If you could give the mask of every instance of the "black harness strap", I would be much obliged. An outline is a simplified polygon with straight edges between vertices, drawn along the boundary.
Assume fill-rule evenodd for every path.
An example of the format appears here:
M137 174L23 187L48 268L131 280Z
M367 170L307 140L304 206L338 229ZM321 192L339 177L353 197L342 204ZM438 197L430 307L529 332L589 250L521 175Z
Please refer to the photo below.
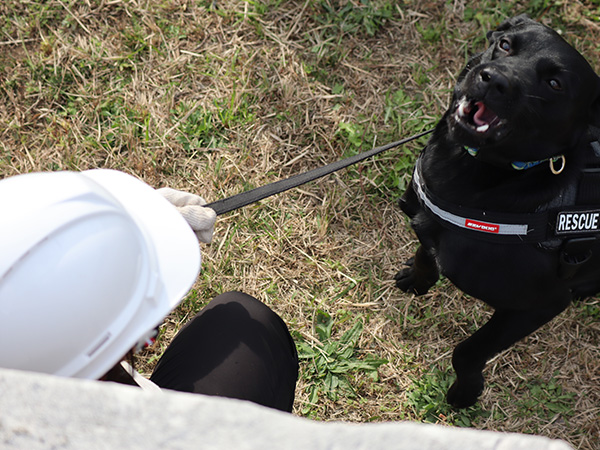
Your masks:
M590 145L593 151L589 158L583 171L581 177L578 187L577 204L580 205L600 205L600 141L592 141Z
M595 140L590 143L591 151L585 166L581 173L577 189L577 194L574 208L559 211L556 217L555 234L565 237L560 254L558 276L566 280L572 279L576 274L592 257L592 249L600 237L600 142L598 138L600 134L600 129L590 126L590 131ZM570 217L574 233L561 233L561 219L565 224L569 222Z
M584 237L586 238L600 234L600 143L597 139L590 143L591 150L587 156L587 160L584 167L581 171L577 185L577 192L574 205L561 208L556 213L553 231L556 236L573 237ZM595 137L599 136L596 131Z
M581 254L588 254L586 250L600 235L600 139L590 143L591 150L585 166L582 170L576 188L576 197L573 204L530 213L506 213L470 208L448 202L430 192L421 173L421 159L416 163L413 179L414 186L421 202L436 218L441 225L465 233L474 238L493 242L509 244L524 243L542 244L557 239L564 241L565 252L575 256L571 259L582 260ZM596 139L600 133L599 129L597 134L592 130Z
M414 186L421 201L430 212L432 212L441 225L467 234L471 237L482 240L503 243L539 243L547 239L550 216L548 211L533 213L512 213L498 212L476 209L450 203L433 194L429 191L421 174L421 159L417 163L413 177Z

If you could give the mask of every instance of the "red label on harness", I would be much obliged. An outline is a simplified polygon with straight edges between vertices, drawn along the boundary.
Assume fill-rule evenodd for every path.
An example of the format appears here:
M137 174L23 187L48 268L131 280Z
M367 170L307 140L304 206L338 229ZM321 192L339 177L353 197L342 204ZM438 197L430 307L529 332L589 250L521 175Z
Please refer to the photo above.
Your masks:
M499 233L499 225L471 220L472 219L465 219L465 227L479 231L491 233Z

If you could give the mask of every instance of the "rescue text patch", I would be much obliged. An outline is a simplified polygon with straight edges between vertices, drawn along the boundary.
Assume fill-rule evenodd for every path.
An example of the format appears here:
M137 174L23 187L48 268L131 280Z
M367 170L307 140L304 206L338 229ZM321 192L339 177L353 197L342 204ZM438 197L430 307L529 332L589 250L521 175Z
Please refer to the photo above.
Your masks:
M596 233L600 232L600 210L584 210L580 211L564 211L558 213L556 221L556 227L555 231L556 235L561 235L573 233Z

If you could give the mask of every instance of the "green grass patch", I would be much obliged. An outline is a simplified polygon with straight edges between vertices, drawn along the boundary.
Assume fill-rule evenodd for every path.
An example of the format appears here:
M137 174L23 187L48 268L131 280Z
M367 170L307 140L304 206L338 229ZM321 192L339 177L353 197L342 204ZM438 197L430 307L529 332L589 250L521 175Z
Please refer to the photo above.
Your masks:
M362 319L357 320L338 340L332 339L334 324L334 320L329 314L321 310L317 310L315 318L315 332L319 340L318 344L310 344L302 340L297 343L299 358L303 363L302 375L306 382L306 388L309 393L308 402L302 410L303 414L310 415L318 403L320 395L325 395L332 401L336 401L342 396L356 398L356 392L352 382L352 374L358 372L364 372L374 381L378 381L378 374L377 369L388 361L370 354L361 357L357 344L364 327Z
M428 372L419 378L413 380L413 384L407 394L407 401L406 406L412 409L419 420L431 423L444 423L464 427L472 427L480 420L489 417L489 413L485 411L479 404L465 409L457 410L447 403L446 398L446 393L454 381L455 377L451 369L442 370L434 367Z
M545 422L553 420L559 416L568 423L569 418L576 414L575 407L576 394L570 391L566 391L556 377L559 373L554 373L550 379L533 378L520 383L517 389L517 396L518 416L524 418L536 417ZM541 427L536 426L533 432L538 432Z

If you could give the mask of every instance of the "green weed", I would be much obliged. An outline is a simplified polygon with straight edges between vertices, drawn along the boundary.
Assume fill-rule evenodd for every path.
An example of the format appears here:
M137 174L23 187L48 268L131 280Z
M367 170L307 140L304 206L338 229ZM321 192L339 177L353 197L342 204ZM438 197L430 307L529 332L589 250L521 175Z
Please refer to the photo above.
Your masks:
M305 361L303 372L309 394L309 402L302 410L302 414L309 414L318 402L320 394L325 394L331 401L337 401L341 395L350 398L356 398L356 393L349 375L355 372L364 372L374 381L378 380L377 368L389 361L369 354L361 358L357 346L358 340L363 330L363 321L359 320L337 340L332 339L334 320L328 313L318 309L315 320L315 332L320 343L312 345L304 341L296 342L300 361Z
M388 0L373 1L369 0L361 0L354 2L334 0L319 0L316 4L313 11L313 19L318 26L306 36L307 41L312 42L311 51L316 54L321 64L325 66L333 66L346 57L347 51L343 44L345 38L349 36L374 36L385 26L386 22L394 16L395 4Z
M517 389L518 395L518 416L524 418L535 417L545 422L549 421L559 414L565 420L574 415L575 411L573 407L576 394L572 392L565 391L556 379L558 373L554 373L553 377L549 380L536 379L523 382Z
M180 132L176 138L188 155L201 148L212 148L221 146L228 142L231 128L251 122L254 116L250 106L251 101L245 96L236 104L235 90L229 98L213 100L214 108L209 109L203 106L195 107L185 103L180 104L172 112L176 122L180 122Z
M346 144L346 155L350 156L372 148L376 141L380 145L397 140L402 137L408 137L419 132L433 127L436 119L425 115L426 108L419 96L411 97L403 89L389 90L385 95L385 108L383 116L383 132L376 134L363 124L340 122L337 137ZM365 177L371 181L367 186L367 193L384 197L390 195L397 195L404 191L412 174L412 169L418 155L428 139L424 137L417 141L373 158L368 165L349 168L348 172L351 177Z
M200 148L206 148L217 147L227 141L227 134L223 125L218 119L217 115L202 108L192 110L186 105L179 105L173 112L175 118L181 120L180 132L177 137L184 150L189 154Z
M423 26L418 23L416 25L417 29L422 36L425 41L430 43L434 43L439 41L442 34L447 32L446 24L442 20L442 22L437 23L426 26Z
M431 423L445 423L465 427L471 427L481 418L489 417L489 413L483 410L479 404L462 410L455 410L446 402L446 394L454 380L453 372L449 369L445 370L441 370L434 367L431 371L425 374L419 379L415 379L411 388L407 395L407 407L412 409L419 420Z
M581 306L581 313L584 318L585 322L589 322L592 323L600 321L600 301L596 300L588 300Z
M344 122L340 122L338 135L340 135L344 138L356 149L362 148L365 141L365 132L364 127L358 124L348 123ZM350 155L359 153L351 150Z
M394 6L394 2L380 1L360 0L356 2L344 2L336 0L322 0L319 2L321 10L317 17L318 20L321 24L330 26L328 34L346 34L363 33L370 36L374 36L377 31L393 16Z

